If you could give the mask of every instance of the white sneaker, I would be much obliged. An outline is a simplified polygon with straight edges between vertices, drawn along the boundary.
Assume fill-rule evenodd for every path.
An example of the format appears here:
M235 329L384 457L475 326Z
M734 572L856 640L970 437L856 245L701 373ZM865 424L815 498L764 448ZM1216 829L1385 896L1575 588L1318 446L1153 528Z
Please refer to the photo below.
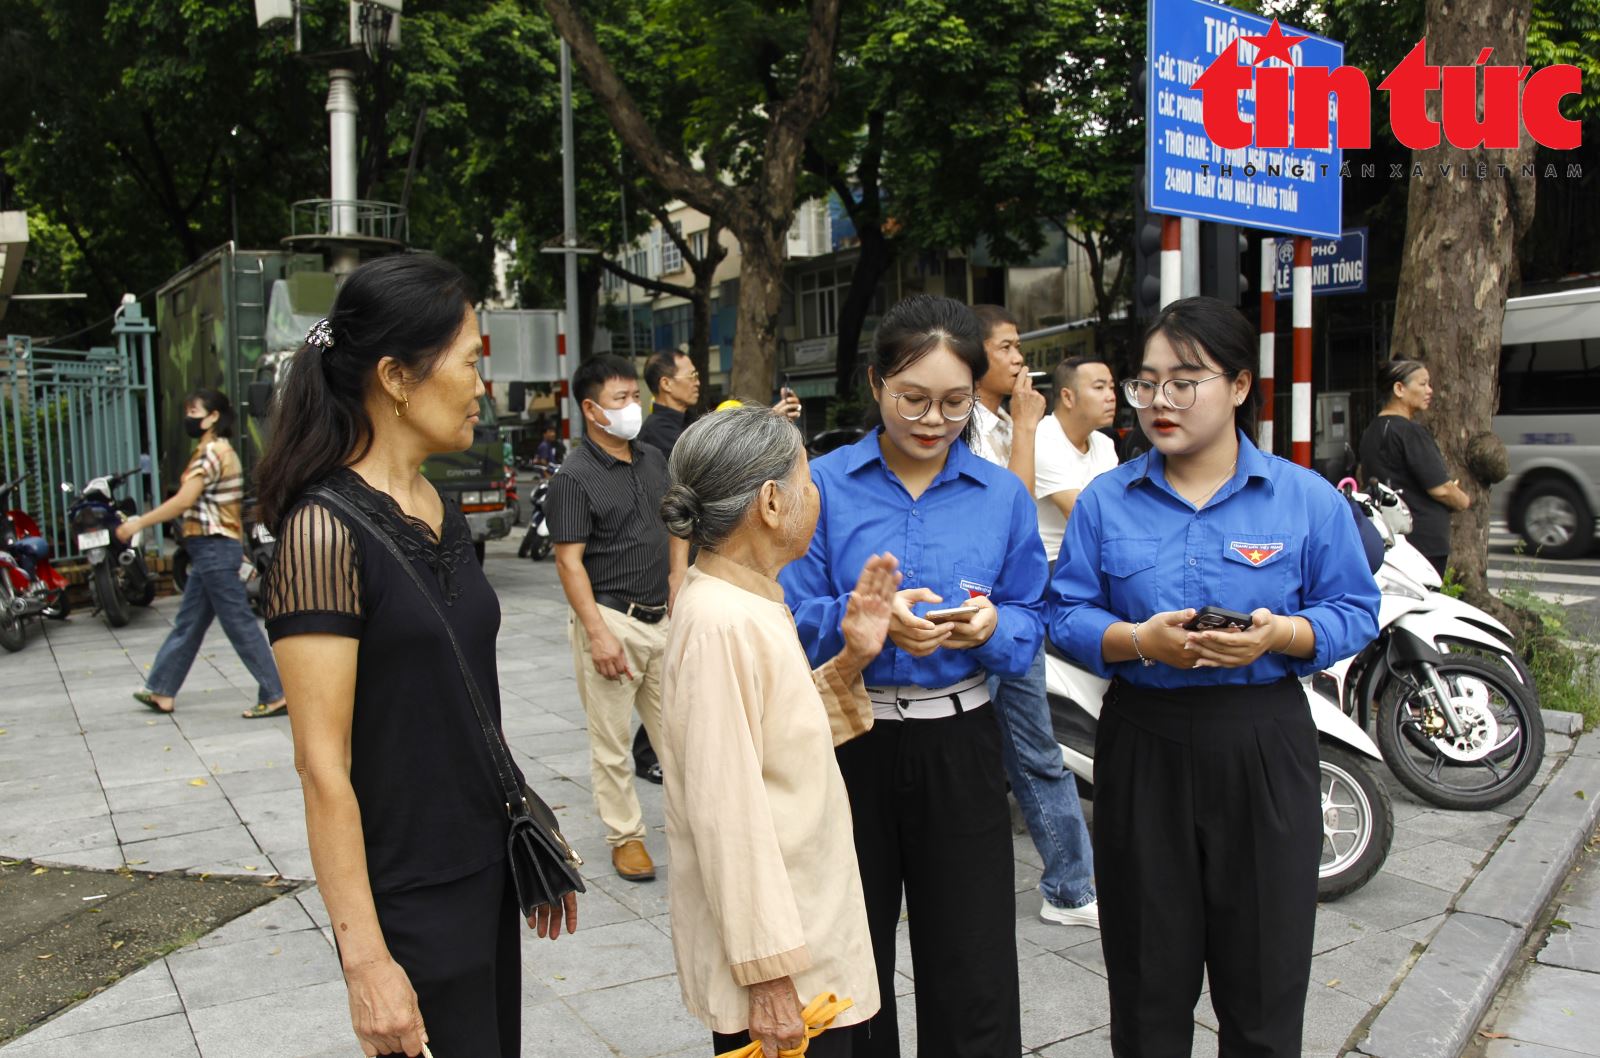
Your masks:
M1096 929L1100 928L1098 905L1097 901L1092 901L1083 906L1074 908L1059 907L1045 900L1041 905L1040 918L1046 922L1070 926L1083 926Z

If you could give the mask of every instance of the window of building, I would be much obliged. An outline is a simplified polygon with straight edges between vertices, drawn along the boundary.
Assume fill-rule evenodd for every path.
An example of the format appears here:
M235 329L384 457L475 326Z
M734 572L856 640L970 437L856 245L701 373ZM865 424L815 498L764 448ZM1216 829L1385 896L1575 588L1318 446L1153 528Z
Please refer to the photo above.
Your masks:
M800 302L799 312L802 335L807 338L832 336L837 332L838 309L849 283L849 269L823 269L801 274L798 281Z
M693 326L693 307L689 303L655 310L654 323L655 336L654 349L679 351L689 343Z
M663 229L657 228L657 234L660 241L661 271L663 275L677 272L683 268L683 258L681 250L677 242ZM673 231L681 235L682 227L681 222L673 221L672 226Z
M706 256L708 231L703 229L690 235L690 245L693 256L698 260L704 260Z

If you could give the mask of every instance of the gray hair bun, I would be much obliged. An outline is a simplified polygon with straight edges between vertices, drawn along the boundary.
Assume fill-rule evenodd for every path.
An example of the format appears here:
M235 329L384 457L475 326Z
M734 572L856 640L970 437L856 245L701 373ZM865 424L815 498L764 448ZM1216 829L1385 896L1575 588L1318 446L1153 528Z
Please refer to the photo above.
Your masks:
M678 538L692 539L703 515L702 505L694 490L679 482L674 482L669 487L661 502L661 513L669 532Z

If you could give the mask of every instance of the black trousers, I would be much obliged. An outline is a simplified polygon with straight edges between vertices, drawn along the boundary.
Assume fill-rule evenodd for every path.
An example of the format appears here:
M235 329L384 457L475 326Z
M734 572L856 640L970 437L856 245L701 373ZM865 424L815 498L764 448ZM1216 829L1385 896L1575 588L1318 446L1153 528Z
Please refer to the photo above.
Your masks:
M518 1058L521 1052L521 989L520 916L506 861L502 861L469 876L437 885L374 895L380 925L391 954L407 974L415 990L434 1058Z
M1294 680L1256 687L1199 688L1164 692L1136 688L1119 679L1108 695L1097 732L1094 842L1102 938L1110 990L1112 1049L1117 1058L1174 1058L1191 1054L1194 1008L1208 970L1222 1058L1298 1058L1312 950L1321 831L1317 736L1303 692Z
M806 1052L806 1058L852 1058L852 1034L848 1028L827 1031L810 1040ZM736 1034L713 1033L713 1055L720 1055L749 1045L752 1041L747 1031Z
M1021 1052L1013 851L999 732L991 705L935 720L878 721L868 733L838 748L837 758L850 795L855 840L882 1002L879 1014L853 1029L855 1058L898 1058L900 1051L895 982L895 938L903 890L910 923L910 943L916 988L917 1052L921 1058L1010 1058Z
M641 724L637 730L633 740L632 751L637 771L644 771L658 763L658 757L650 742L646 728Z

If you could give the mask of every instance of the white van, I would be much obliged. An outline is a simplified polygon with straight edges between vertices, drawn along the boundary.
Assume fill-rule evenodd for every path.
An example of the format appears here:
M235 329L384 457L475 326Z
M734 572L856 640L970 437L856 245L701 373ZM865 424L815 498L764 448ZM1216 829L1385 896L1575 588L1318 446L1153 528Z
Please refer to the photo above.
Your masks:
M1533 553L1552 558L1574 558L1586 554L1593 547L1600 504L1600 287L1508 299L1504 320L1500 375L1500 405L1492 427L1510 453L1510 475L1492 489L1493 516L1505 519Z

